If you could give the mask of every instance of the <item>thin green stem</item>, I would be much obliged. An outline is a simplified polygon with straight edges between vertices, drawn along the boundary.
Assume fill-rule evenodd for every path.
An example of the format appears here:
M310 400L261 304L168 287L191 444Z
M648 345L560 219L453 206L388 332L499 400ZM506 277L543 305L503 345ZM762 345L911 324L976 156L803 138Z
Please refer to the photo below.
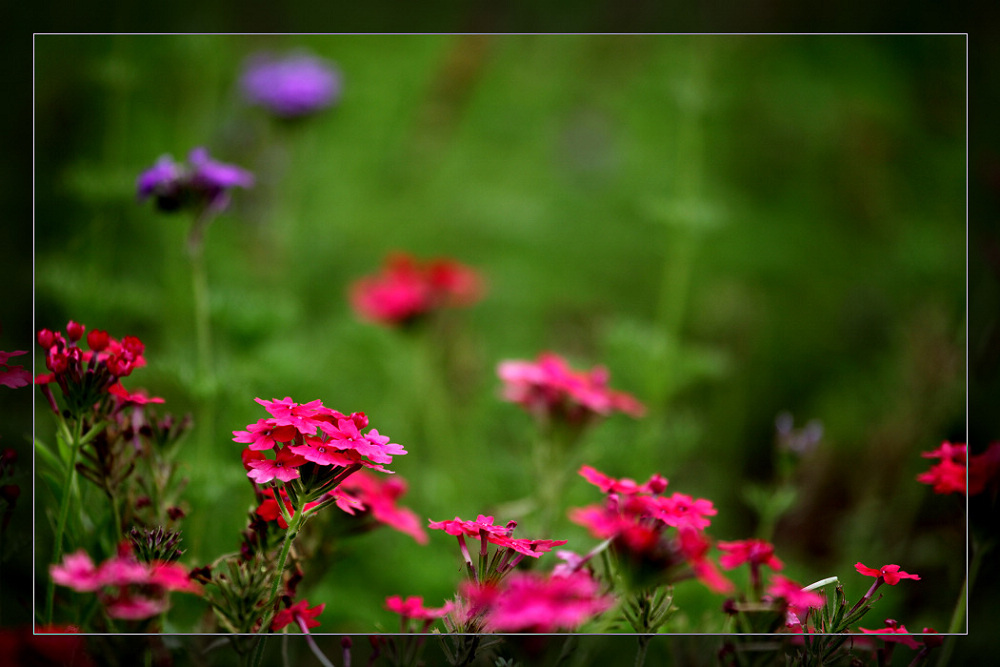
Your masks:
M958 597L947 632L951 635L945 640L937 663L939 667L944 667L948 665L955 645L956 634L963 632L968 596L977 576L984 555L989 551L992 544L985 544L977 545L975 539L972 540L971 557L967 573Z
M190 248L195 326L196 332L197 366L202 390L211 395L214 389L214 379L211 366L211 351L210 304L203 248L200 243Z
M63 541L68 515L69 503L76 474L76 459L80 445L82 430L82 419L77 418L68 445L70 449L70 458L62 488L63 496L61 500L55 537L53 564L57 564L62 560L63 552ZM55 581L49 576L47 588L45 620L46 625L51 625L54 603ZM60 414L61 430L65 433L70 432L65 422Z

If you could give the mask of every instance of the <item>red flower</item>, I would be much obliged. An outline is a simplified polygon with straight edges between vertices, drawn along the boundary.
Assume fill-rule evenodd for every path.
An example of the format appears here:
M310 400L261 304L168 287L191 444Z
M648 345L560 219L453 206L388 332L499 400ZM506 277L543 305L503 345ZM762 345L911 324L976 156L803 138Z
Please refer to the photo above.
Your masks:
M279 611L275 616L271 625L271 629L276 631L281 629L293 622L297 623L304 633L308 633L308 628L318 627L320 624L316 618L321 614L325 607L325 603L320 604L311 609L307 609L308 604L307 600L302 600L286 609Z
M589 482L595 485L604 493L614 492L627 495L642 494L658 494L663 492L669 481L658 474L653 474L646 483L641 485L628 478L616 479L608 476L585 464L578 472Z
M901 643L912 649L917 649L921 648L921 643L914 640L905 626L892 619L885 619L886 626L882 628L874 630L859 628L861 632L866 634L889 635L880 637L883 641Z
M794 614L800 624L810 608L820 608L826 603L823 595L814 591L807 591L799 584L785 577L777 575L771 577L771 584L766 591L772 598L785 600L787 604L789 613Z
M297 430L294 426L287 425L283 426L276 426L271 419L260 419L257 423L248 425L246 431L233 431L234 441L240 443L249 443L249 449L255 451L269 450L282 443L287 443L293 439Z
M277 478L283 482L288 482L299 477L298 467L306 463L307 459L285 448L277 451L275 460L267 459L251 460L246 463L251 469L247 476L258 484L263 484Z
M142 406L148 404L160 404L164 403L164 399L159 397L149 397L144 390L138 390L134 393L129 393L119 382L109 387L108 393L118 397L120 405L131 405Z
M361 317L381 324L398 325L412 321L434 310L449 307L467 306L478 300L483 293L482 280L474 270L451 260L435 260L423 266L407 254L397 253L389 256L380 274L360 279L350 287L349 295L352 306Z
M910 574L900 570L900 566L893 564L885 565L878 569L870 568L858 562L855 567L860 574L880 578L888 585L895 585L902 579L909 579L920 580L919 576L914 574Z

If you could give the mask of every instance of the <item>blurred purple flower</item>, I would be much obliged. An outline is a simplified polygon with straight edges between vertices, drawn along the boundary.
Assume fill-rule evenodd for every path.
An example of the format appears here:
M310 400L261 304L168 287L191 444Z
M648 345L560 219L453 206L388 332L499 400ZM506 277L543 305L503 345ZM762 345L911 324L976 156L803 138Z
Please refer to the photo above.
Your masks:
M328 61L308 54L299 52L283 57L265 53L253 55L246 63L240 82L244 96L253 104L263 106L278 116L286 118L300 117L316 112L337 102L341 92L341 75L334 65Z
M199 207L206 206L216 211L223 211L229 203L229 190L234 187L248 188L254 184L254 177L250 172L238 167L213 160L204 147L196 147L188 155L188 165L176 163L170 155L161 156L154 166L140 173L137 179L137 193L140 200L153 196L159 209L165 211L175 211L187 205Z

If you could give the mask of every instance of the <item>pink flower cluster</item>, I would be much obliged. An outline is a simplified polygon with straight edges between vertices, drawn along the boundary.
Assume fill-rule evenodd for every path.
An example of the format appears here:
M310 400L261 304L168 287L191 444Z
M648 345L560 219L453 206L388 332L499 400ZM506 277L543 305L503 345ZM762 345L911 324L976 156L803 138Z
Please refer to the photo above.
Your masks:
M916 479L922 483L932 485L934 493L940 494L957 493L975 495L982 493L988 484L996 481L1000 472L1000 443L993 443L981 454L969 457L966 443L954 444L945 441L938 449L920 454L925 458L939 459L938 463L932 466L929 470L918 475ZM968 477L968 490L965 484Z
M389 442L389 437L380 435L375 428L362 435L361 430L368 426L368 418L361 411L349 415L327 408L318 399L302 405L287 397L281 400L254 399L272 415L248 426L246 431L233 431L235 442L248 444L243 457L249 478L259 485L276 480L287 483L300 477L300 467L308 463L321 467L358 469L362 467L388 472L382 465L391 463L392 456L406 454L402 446ZM275 458L268 458L264 452L275 450Z
M60 413L48 384L58 384L72 411L77 412L91 407L109 393L128 394L119 384L120 378L130 375L133 370L145 365L144 346L139 337L127 336L120 341L109 336L106 331L92 330L85 335L89 350L80 349L78 342L83 338L87 327L71 320L66 326L66 335L46 329L39 330L37 338L40 345L45 351L45 364L50 373L37 375L34 382L40 386L54 412Z
M164 612L169 608L168 593L174 591L201 593L201 587L189 578L188 572L181 566L174 563L160 562L143 563L135 559L127 543L122 543L116 556L96 566L86 552L82 549L65 557L61 565L50 565L50 573L54 582L80 592L96 592L109 616L113 618L128 620L142 620Z
M471 268L449 259L438 259L423 263L404 253L395 253L388 256L381 273L358 280L350 287L349 296L353 307L362 318L386 325L397 325L409 323L430 312L438 309L471 305L480 299L484 290L482 278Z
M717 511L710 501L678 493L668 496L662 495L668 481L656 473L642 485L628 479L614 479L588 466L582 466L580 474L607 494L604 504L569 510L570 519L587 528L595 537L612 540L617 549L637 567L650 566L657 572L686 564L694 575L715 592L729 592L733 586L707 557L711 542L704 531Z
M517 522L511 521L504 526L493 525L493 516L478 515L475 521L463 520L457 516L454 520L447 520L439 522L429 521L429 528L442 530L450 535L457 536L464 556L468 553L464 538L468 536L480 539L482 552L486 550L488 543L508 550L503 561L507 566L500 573L509 571L525 556L536 558L549 551L554 547L566 544L567 540L523 539L513 538L512 534ZM520 554L512 561L507 563L514 553Z
M482 616L484 630L490 632L526 632L549 633L562 630L574 630L588 620L611 608L614 604L614 596L601 593L600 586L585 569L567 573L548 575L530 571L517 571L500 583L477 584L473 582L464 582L461 591L466 617Z
M406 491L406 484L402 479L396 478L382 480L364 471L358 471L326 495L334 500L336 505L347 514L361 517L369 516L376 522L384 524L412 537L420 544L426 544L428 539L416 514L411 510L397 505L397 501ZM271 489L272 497L263 501L255 512L267 521L277 521L281 529L287 529L288 525L279 509L275 495L275 489ZM280 495L283 500L289 516L294 516L294 508L284 489L280 489ZM308 511L324 501L319 500L305 504L304 511Z
M498 365L497 372L504 384L502 394L504 399L518 404L539 418L562 420L571 423L582 423L596 416L606 416L618 410L636 418L644 415L644 406L630 394L608 388L609 372L603 367L599 366L584 372L575 371L558 355L548 352L542 352L535 362L516 360L503 361Z

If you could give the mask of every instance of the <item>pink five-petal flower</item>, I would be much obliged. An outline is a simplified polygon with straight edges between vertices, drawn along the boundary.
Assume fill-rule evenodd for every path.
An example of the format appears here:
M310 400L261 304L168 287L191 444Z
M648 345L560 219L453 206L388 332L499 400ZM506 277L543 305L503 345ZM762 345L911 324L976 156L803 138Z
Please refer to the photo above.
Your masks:
M320 465L348 467L357 461L335 447L335 443L331 440L312 436L304 438L304 445L292 445L288 449L309 461Z
M141 406L149 404L161 404L165 402L163 398L157 397L149 397L145 391L140 389L133 393L129 393L119 382L108 388L108 393L117 397L122 405L130 405Z
M50 566L50 573L53 580L56 584L68 587L80 592L92 592L101 588L105 583L100 569L96 567L89 555L82 549L64 557L62 564Z
M774 546L763 540L752 538L742 541L724 542L720 541L716 545L720 551L726 552L719 559L720 564L725 570L733 569L744 563L748 562L755 566L766 565L775 571L783 569L783 564L774 554Z
M893 564L885 565L878 569L870 568L858 562L855 567L860 574L877 578L881 577L886 584L891 585L895 585L902 579L909 579L920 580L919 576L914 574L910 574L900 570L900 566Z
M401 616L405 619L433 620L445 616L452 611L454 604L448 600L441 608L428 608L423 606L423 598L418 596L411 596L404 599L400 596L395 595L386 598L385 603L386 609Z
M247 464L251 469L247 476L258 484L263 484L278 478L283 482L288 482L299 477L297 467L306 463L306 459L300 455L294 453L287 448L277 450L276 459L263 459L247 461Z
M658 474L654 474L645 484L639 485L634 480L627 478L615 479L589 466L585 465L579 469L579 474L592 484L596 486L604 493L612 492L630 495L642 493L647 494L659 494L666 488L668 481Z
M613 596L600 594L600 585L585 571L578 571L565 576L546 576L536 572L526 572L516 571L507 578L496 592L491 591L474 601L478 606L486 608L486 628L492 631L507 632L535 632L548 633L560 630L572 630L613 606ZM474 593L476 588L467 585L464 590Z
M771 583L766 592L775 599L784 599L788 606L788 612L795 615L796 619L801 623L809 609L822 607L825 602L824 596L814 591L807 591L798 583L780 575L772 575Z
M428 540L427 534L423 529L417 516L413 511L397 505L397 501L407 490L406 483L401 479L382 480L364 471L358 471L338 486L334 491L338 505L343 509L341 498L348 502L347 497L351 499L359 509L370 511L372 518L412 537L420 544L426 544ZM355 512L345 509L350 515Z
M486 531L489 541L493 542L496 537L508 539L514 527L493 525L494 517L479 514L475 521L463 520L456 516L455 520L447 520L439 522L429 521L429 528L444 530L447 534L455 536L464 535L480 538L480 531Z
M295 403L289 396L281 400L273 399L269 401L258 398L254 400L264 407L273 417L272 424L276 426L292 426L305 436L314 436L321 425L329 420L334 411L323 406L322 402L317 399L304 404Z
M320 604L308 610L308 601L303 599L286 609L279 611L272 622L271 629L276 631L281 629L293 622L298 623L305 633L307 628L319 627L320 623L316 618L321 614L325 607L325 603Z
M246 431L233 431L234 442L249 444L249 450L260 451L272 449L280 443L286 443L294 439L297 429L293 426L288 425L278 426L274 424L272 419L260 419L257 423L248 425Z
M880 637L883 641L901 643L912 649L917 649L921 648L921 643L913 639L905 626L892 619L886 619L886 626L882 628L874 630L870 630L865 628L858 628L862 633L871 634L884 635Z
M688 495L680 493L674 493L671 497L661 496L656 499L657 509L656 516L668 525L680 528L687 526L700 530L709 527L710 521L705 517L717 515L717 511L710 500L704 499L695 499Z

